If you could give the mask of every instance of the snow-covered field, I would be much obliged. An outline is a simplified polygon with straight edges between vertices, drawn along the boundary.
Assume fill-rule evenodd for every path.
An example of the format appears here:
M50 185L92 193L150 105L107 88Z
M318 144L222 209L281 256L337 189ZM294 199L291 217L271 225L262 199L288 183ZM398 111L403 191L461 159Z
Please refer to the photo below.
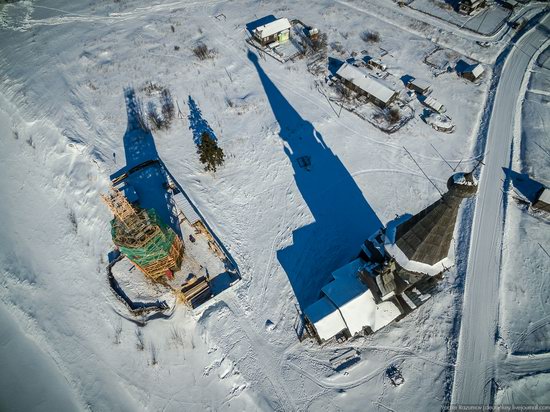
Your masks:
M312 341L299 342L294 329L298 310L313 302L332 271L356 256L363 240L398 214L418 212L440 196L405 152L404 145L441 191L452 172L447 162L463 171L473 167L480 149L478 134L485 125L483 115L494 63L510 33L494 34L491 48L479 47L469 34L438 22L428 25L391 2L333 1L174 1L160 2L136 1L92 2L29 0L6 5L0 11L0 169L2 228L0 235L0 409L15 410L315 410L358 410L433 411L449 403L467 244L453 251L458 263L440 284L440 292L414 313L370 337L321 347ZM109 175L124 165L126 118L124 88L132 87L143 100L146 81L169 87L182 113L169 130L154 132L156 150L168 169L189 194L239 266L243 280L193 313L180 305L171 319L157 319L143 327L120 317L104 272L111 243L108 211L98 196L109 188ZM328 34L329 55L342 61L363 50L382 59L396 79L408 74L431 82L432 96L444 104L457 129L451 134L437 132L419 118L423 108L414 101L415 119L390 136L345 110L338 118L301 60L284 64L248 52L245 24L270 14L298 19ZM203 172L190 128L190 108L210 125L226 155L225 164L215 174ZM438 46L454 55L484 62L486 71L476 85L449 72L435 78L423 59ZM348 347L356 349L361 359L351 368L337 373L329 360ZM454 238L466 240L473 202L467 202ZM406 383L393 388L384 371L392 364L399 365ZM191 51L199 40L216 50L213 59L198 60ZM366 30L379 31L380 43L365 43L359 35ZM311 155L311 172L296 167L296 157ZM541 167L545 158L533 158L532 168Z
M548 288L550 261L550 220L547 214L531 210L516 200L524 194L520 191L524 186L516 181L516 186L511 186L506 216L503 255L500 320L500 345L504 356L508 354L516 355L511 370L504 359L497 383L501 386L496 399L497 404L523 405L536 403L546 404L550 402L548 395L549 375L544 373L550 362L550 293ZM514 172L527 174L530 178L546 185L550 185L548 125L550 121L550 97L548 93L550 81L550 48L546 48L538 57L532 67L524 97L520 119L521 123L515 141L511 164ZM512 176L512 185L515 180L528 177Z

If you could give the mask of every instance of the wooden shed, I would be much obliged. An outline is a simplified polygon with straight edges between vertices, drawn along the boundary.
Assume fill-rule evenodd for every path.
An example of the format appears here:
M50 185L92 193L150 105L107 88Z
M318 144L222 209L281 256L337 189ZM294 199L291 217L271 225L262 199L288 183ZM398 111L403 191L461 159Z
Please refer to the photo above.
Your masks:
M398 95L398 93L377 79L372 77L362 70L348 63L345 63L337 70L336 75L345 85L359 94L365 96L376 105L383 108L387 107L395 100Z

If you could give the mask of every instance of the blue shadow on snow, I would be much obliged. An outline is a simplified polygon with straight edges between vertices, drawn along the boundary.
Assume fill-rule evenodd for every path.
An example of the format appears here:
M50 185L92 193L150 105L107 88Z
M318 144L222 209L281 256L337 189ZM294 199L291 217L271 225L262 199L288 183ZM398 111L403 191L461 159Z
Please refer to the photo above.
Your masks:
M202 139L202 133L207 132L214 140L218 140L213 130L210 126L207 120L204 119L201 111L194 99L190 95L188 98L189 113L188 118L189 124L189 128L192 132L193 136L193 140L196 145L200 144Z
M125 152L126 166L112 176L128 173L124 181L134 189L138 196L139 204L142 208L155 210L162 221L170 226L177 234L182 235L175 207L170 194L167 190L167 178L160 162L153 135L150 130L142 125L140 119L143 119L140 102L138 101L133 88L124 88L128 122L126 131L123 140Z
M255 66L275 117L280 127L279 134L284 143L284 150L292 163L296 184L313 217L314 222L293 231L293 245L277 252L278 259L288 277L299 304L303 310L319 297L321 287L331 280L331 272L358 256L362 242L375 231L381 228L382 224L352 177L340 160L324 142L321 135L310 122L302 118L276 87L261 67L255 54L249 51L248 57ZM304 157L308 158L304 168Z

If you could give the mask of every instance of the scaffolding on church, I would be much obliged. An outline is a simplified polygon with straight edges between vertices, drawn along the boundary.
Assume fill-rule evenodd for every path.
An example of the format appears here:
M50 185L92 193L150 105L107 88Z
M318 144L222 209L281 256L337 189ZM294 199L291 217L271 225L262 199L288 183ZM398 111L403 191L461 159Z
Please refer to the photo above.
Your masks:
M115 217L111 222L112 239L122 253L130 259L145 275L153 280L157 280L163 276L172 277L174 272L180 269L184 251L183 242L169 226L163 223L154 209L142 209L129 203L125 196L113 186L108 195L100 195Z

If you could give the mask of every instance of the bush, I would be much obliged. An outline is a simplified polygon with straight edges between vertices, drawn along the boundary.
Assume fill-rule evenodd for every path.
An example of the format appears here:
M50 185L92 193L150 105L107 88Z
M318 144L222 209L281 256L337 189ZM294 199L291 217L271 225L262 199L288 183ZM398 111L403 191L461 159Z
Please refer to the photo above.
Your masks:
M389 109L386 113L386 119L390 124L394 124L400 121L401 119L401 115L400 111L396 108L391 108L393 109Z
M371 43L375 43L380 41L380 36L378 32L372 31L364 31L360 36L363 41Z
M163 125L166 129L169 127L174 117L175 113L175 108L173 100L170 91L166 88L164 88L161 93L160 102L161 102L163 121Z
M199 42L192 50L195 56L201 60L205 60L211 58L213 58L215 54L215 50L213 49L209 49L207 45L202 42Z
M352 90L344 84L342 83L337 83L336 89L342 100L348 100L352 98L353 94L352 95Z
M198 145L197 153L198 152L201 163L205 165L205 171L211 171L215 172L217 169L217 167L222 165L224 161L225 156L222 149L218 146L216 140L213 139L209 133L205 131L201 136L201 141Z

